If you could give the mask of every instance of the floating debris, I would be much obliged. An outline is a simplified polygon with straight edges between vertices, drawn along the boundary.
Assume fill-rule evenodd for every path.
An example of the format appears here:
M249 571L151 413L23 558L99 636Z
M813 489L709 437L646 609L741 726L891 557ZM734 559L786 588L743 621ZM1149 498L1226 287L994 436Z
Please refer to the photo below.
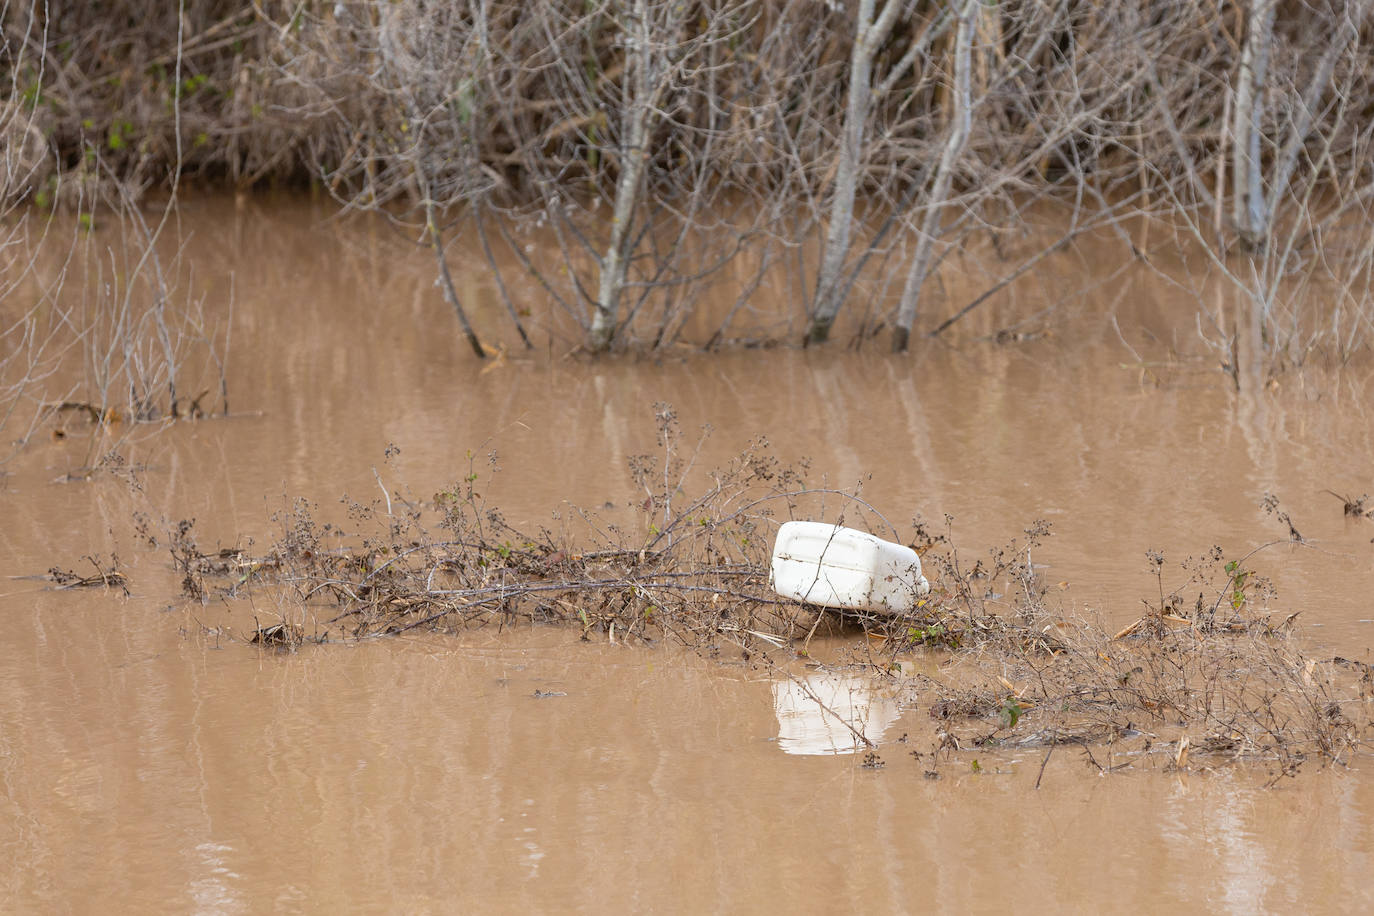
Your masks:
M283 622L267 626L261 626L254 630L250 643L268 647L295 649L304 643L304 636L300 627Z
M49 568L46 577L60 589L93 588L101 587L122 589L128 596L128 578L121 573L112 569L106 570L92 557L85 558L95 568L95 572L87 576L71 570L65 570L56 566ZM117 565L118 560L112 558L111 565Z

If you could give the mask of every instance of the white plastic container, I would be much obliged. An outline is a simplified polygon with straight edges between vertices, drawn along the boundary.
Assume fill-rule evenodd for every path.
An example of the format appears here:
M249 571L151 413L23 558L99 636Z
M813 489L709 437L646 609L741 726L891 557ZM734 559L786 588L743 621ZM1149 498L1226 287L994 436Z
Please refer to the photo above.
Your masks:
M781 596L825 607L895 613L911 610L918 598L929 593L929 584L922 574L919 555L908 547L883 540L871 534L827 523L792 521L782 525L775 541L770 576L773 590Z

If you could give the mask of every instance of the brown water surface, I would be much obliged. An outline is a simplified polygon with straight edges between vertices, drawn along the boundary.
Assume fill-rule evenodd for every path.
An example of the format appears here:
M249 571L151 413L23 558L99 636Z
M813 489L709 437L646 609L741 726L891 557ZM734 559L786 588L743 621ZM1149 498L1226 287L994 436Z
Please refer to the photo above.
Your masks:
M56 484L86 451L82 435L31 445L0 479L0 863L0 910L19 912L841 911L1366 910L1374 903L1374 785L1367 768L1307 771L1266 791L1263 768L1169 773L1155 766L1101 777L1078 750L1007 752L980 760L914 758L929 712L840 674L796 669L876 742L885 767L865 768L845 736L786 681L736 658L581 641L575 631L524 628L319 647L284 656L244 644L253 611L183 603L165 548L151 549L133 531L132 512L195 520L202 546L273 535L272 513L300 494L333 512L343 494L369 500L388 490L427 495L465 475L473 451L487 497L517 524L546 524L557 509L634 500L626 459L656 449L651 404L672 402L692 443L703 423L714 427L697 463L715 466L763 434L786 461L809 457L812 483L854 486L906 536L913 516L952 517L955 541L976 555L1045 517L1055 532L1035 557L1068 610L1117 626L1135 618L1156 588L1144 552L1166 552L1166 589L1187 579L1175 563L1219 544L1232 556L1287 534L1259 503L1274 492L1308 544L1270 546L1250 562L1278 585L1277 614L1295 611L1322 652L1365 658L1374 635L1374 522L1346 519L1327 488L1356 495L1374 488L1372 386L1363 371L1289 373L1276 386L1237 392L1228 376L1200 360L1143 370L1092 308L1059 316L1054 340L925 345L908 358L835 346L585 362L545 336L536 356L511 347L496 365L476 363L462 346L423 257L375 223L341 223L298 201L242 208L212 200L182 208L186 250L211 311L225 315L232 287L231 417L135 433L120 449L139 470L135 489L120 474ZM1137 276L1109 291L1121 327L1192 326L1189 307ZM115 552L129 574L131 591L55 591L30 576ZM502 319L490 280L475 262L457 278L492 336Z

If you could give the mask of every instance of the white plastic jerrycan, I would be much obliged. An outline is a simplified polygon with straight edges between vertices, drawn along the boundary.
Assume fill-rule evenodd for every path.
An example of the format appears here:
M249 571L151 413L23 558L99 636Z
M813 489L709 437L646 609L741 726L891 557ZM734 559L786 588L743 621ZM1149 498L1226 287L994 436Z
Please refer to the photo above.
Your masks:
M774 591L781 596L825 607L895 613L912 610L917 599L929 593L929 584L922 574L920 558L912 548L883 540L869 533L822 522L790 521L780 527L773 550L770 580Z

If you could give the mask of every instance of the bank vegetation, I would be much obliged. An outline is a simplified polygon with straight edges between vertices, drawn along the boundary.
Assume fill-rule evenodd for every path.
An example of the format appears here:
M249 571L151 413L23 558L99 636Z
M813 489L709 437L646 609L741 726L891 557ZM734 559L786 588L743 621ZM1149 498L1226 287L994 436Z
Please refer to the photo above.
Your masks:
M48 211L75 212L84 227L117 225L124 249L127 327L146 333L148 359L111 389L135 391L127 411L174 415L217 386L213 369L188 393L167 311L176 310L203 351L224 351L150 254L184 183L243 190L273 185L315 186L348 210L379 210L429 247L456 332L480 356L500 334L532 346L533 324L576 328L573 342L592 351L772 341L823 344L841 327L851 343L885 334L888 346L904 351L914 335L940 335L1088 236L1115 244L1121 263L1156 272L1198 299L1194 334L1240 382L1238 352L1268 372L1316 358L1342 363L1373 340L1374 14L1370 0L1107 3L892 0L523 0L379 0L62 4L17 0L0 7L5 85L0 105L4 361L0 384L32 384L74 318L58 275L34 276L35 252L92 243L53 230ZM510 326L474 327L445 256L456 236L485 254ZM751 298L765 282L785 289L790 310L762 310ZM133 212L154 193L173 198L160 215Z

